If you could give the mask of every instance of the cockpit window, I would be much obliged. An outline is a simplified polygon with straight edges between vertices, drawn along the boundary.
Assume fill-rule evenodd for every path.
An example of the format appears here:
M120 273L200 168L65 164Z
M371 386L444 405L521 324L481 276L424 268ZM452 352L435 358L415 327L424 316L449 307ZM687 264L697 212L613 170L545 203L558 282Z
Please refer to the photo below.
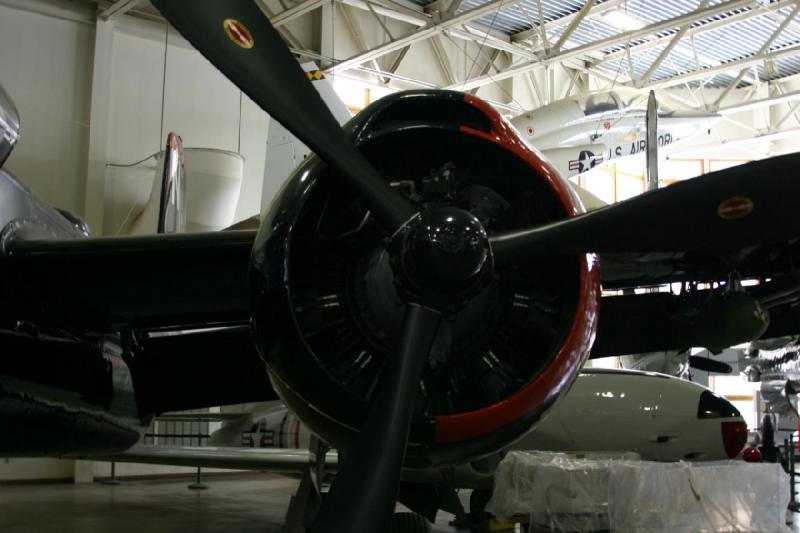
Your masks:
M606 112L615 111L619 110L620 105L616 95L612 92L605 92L587 96L584 111L586 115L591 115Z
M739 411L728 401L722 397L710 391L704 391L701 395L698 406L698 419L740 417L741 416Z

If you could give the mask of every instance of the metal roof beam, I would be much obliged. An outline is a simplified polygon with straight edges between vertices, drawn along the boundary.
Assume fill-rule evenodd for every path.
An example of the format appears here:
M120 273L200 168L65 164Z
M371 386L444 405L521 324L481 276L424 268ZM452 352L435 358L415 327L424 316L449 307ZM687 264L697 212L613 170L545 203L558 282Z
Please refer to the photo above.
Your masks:
M541 34L543 28L557 28L571 24L574 19L579 16L580 10L575 12L553 20L541 23L539 25L512 35L511 41L523 41ZM628 0L607 0L590 8L589 17L594 16L597 12L610 10L626 3ZM537 7L539 19L542 22L544 18L541 6L541 0L537 0ZM545 37L542 42L547 43L547 39Z
M144 0L118 0L101 12L98 16L101 20L113 20L144 3Z
M350 12L351 7L341 3L337 3L333 5L336 8L343 20L359 50L366 50L367 48L366 44L358 26L355 23ZM379 66L376 60L372 60L372 64L375 69L380 70ZM379 78L379 81L384 84L389 82L388 78Z
M402 48L426 39L449 28L458 26L485 15L504 5L510 5L522 0L492 0L480 6L464 12L437 23L432 22L421 28L401 38L385 43L365 52L357 54L336 64L327 70L336 72L348 69ZM321 0L306 0L315 2Z
M477 87L514 76L532 69L568 59L573 59L614 46L618 46L625 43L680 26L688 22L716 16L734 10L752 6L757 4L757 0L731 0L723 3L677 16L667 20L655 23L640 29L634 30L599 40L580 46L545 56L537 60L532 60L510 68L491 77L482 76L469 80L464 84L466 89Z
M431 16L425 13L420 9L416 9L400 3L392 3L391 7L380 1L371 1L372 9L378 14L419 27L427 25L431 21ZM370 7L366 1L362 0L341 0L342 3L364 10L370 11Z
M790 14L786 16L779 26L762 45L756 54L762 54L768 51L769 48L774 42L793 21L800 9L800 5L795 5ZM718 108L720 104L739 83L744 77L748 69L749 68L742 68L739 72L735 79L729 84L717 99L713 105L713 108Z
M481 75L485 75L489 73L493 67L497 70L494 64L500 53L500 50L494 49L491 54L487 59L481 71ZM470 90L470 94L475 95L479 89L477 88Z
M278 31L289 44L291 48L298 50L302 50L304 47L299 39L287 28L280 28ZM257 6L267 18L272 19L275 13L266 4L265 0L256 0L256 4ZM298 54L302 56L306 54Z
M767 107L784 103L800 99L800 90L796 90L791 92L756 100L735 104L725 107L719 108L717 112L724 115L734 114L755 109L762 107Z
M445 51L442 45L440 35L434 35L430 40L430 42L444 78L448 84L454 84L456 80L453 74Z
M643 76L635 83L638 87L649 81L662 62L668 57L674 48L684 36L689 29L694 21L686 21L674 35L666 47L662 51L656 59L650 66ZM706 7L709 1L710 0L702 0L697 9L702 9ZM633 65L629 53L628 56L629 60L629 64ZM628 52L631 52L628 47Z
M780 0L777 2L764 6L759 6L748 11L732 15L723 19L707 23L700 26L691 27L685 34L684 37L688 37L716 29L727 25L757 17L766 16L785 7L796 4L796 0ZM605 56L596 60L592 61L590 67L595 67L605 62L620 59L628 54L628 50L632 55L656 47L670 40L674 36L671 34L663 37L656 38L644 43L606 54Z
M270 18L271 24L276 28L320 7L328 2L328 0L304 0L294 6Z
M758 54L742 59L721 64L717 66L700 69L668 78L655 81L645 85L644 88L653 89L663 88L678 85L706 77L718 74L725 71L737 68L747 68L760 62L767 59L776 59L800 53L800 44L767 53Z
M581 8L566 28L559 37L558 41L556 43L552 48L552 52L556 52L560 51L562 47L584 19L588 16L594 6L595 6L596 0L588 0Z

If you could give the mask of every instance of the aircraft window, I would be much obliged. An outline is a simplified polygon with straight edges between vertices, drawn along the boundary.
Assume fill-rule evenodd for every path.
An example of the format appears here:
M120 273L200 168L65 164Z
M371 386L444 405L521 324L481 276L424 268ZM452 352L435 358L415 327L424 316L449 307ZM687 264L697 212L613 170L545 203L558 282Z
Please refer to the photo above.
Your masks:
M586 115L590 115L600 113L619 110L620 105L617 96L613 93L599 93L587 97L584 110Z
M710 391L704 391L701 395L698 407L698 418L702 419L715 418L724 418L741 416L739 411L729 402L720 396Z

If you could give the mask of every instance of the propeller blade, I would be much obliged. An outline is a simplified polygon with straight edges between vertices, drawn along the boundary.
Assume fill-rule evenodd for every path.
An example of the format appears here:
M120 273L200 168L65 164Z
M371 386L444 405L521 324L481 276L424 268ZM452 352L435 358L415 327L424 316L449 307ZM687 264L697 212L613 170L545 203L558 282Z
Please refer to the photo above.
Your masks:
M250 0L154 0L153 3L171 24L216 67L255 102L296 136L337 171L343 181L353 188L357 195L368 207L389 233L393 233L417 212L415 208L399 193L391 188L375 169L351 143L279 35L256 5Z
M733 370L731 366L726 363L699 356L690 356L688 361L691 368L712 373L727 374L731 374Z
M398 355L390 360L381 378L378 391L360 433L354 444L347 452L332 487L310 529L311 533L347 533L355 531L388 531L388 525L395 507L414 404L422 372L439 327L441 316L437 311L413 303L408 305L404 320L401 344Z
M800 236L800 219L796 215L800 193L800 180L794 179L794 173L800 162L800 154L789 154L718 171L640 195L632 199L581 215L534 228L497 234L490 238L496 264L502 264L537 256L557 254L632 252L716 252L736 250L748 245L780 243Z

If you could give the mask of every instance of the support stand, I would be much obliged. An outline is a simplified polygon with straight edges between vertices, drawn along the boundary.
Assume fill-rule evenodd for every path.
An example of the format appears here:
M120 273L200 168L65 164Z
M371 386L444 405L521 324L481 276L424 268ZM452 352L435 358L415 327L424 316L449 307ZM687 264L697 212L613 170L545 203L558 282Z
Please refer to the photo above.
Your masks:
M204 490L209 488L209 486L203 483L201 479L201 467L197 467L196 477L196 481L193 483L188 485L187 488L194 490Z
M286 515L283 531L290 533L304 533L311 524L322 503L324 489L327 484L326 457L330 447L317 437L312 435L309 447L310 454L308 467L304 473L296 493L292 497Z
M106 480L104 480L100 483L106 485L114 486L122 484L120 483L122 482L116 479L115 466L116 462L112 462L111 465L111 478Z
M188 485L187 488L194 490L204 490L209 488L209 486L203 483L201 479L201 467L197 466L196 481L193 483ZM202 440L203 436L201 432L198 432L198 446L202 446Z

